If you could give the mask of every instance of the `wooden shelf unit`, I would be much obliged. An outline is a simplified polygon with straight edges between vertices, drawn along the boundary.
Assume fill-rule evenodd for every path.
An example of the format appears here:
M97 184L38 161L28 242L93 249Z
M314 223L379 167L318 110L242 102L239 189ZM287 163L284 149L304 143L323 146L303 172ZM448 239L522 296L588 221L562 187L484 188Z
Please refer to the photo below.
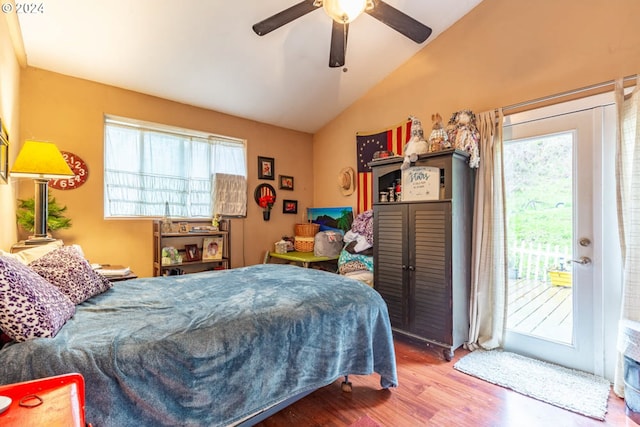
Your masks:
M153 220L153 249L154 253L153 266L153 276L169 275L172 270L179 269L185 274L218 269L231 269L230 227L230 222L227 218L220 221L218 231L178 232L181 226L190 231L192 227L211 226L211 220L190 219L172 220L171 232L162 232L163 220ZM222 258L217 260L203 260L203 240L208 237L219 237L223 238L222 251ZM166 247L176 248L182 257L183 262L172 264L162 264L162 250ZM185 245L197 245L201 259L196 261L186 261Z

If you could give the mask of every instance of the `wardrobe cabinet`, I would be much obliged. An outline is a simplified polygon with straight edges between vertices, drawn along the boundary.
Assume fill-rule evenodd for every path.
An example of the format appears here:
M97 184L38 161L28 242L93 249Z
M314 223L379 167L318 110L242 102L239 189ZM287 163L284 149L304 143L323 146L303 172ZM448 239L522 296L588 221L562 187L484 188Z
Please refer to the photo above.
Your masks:
M402 157L379 160L370 163L373 175L373 194L379 196L373 204L374 214L374 286L387 303L392 327L395 332L407 335L441 349L446 360L451 360L455 350L468 339L469 323L469 303L471 244L474 186L475 171L468 167L468 154L457 150L449 150L420 156L409 169L412 173L427 171L429 184L413 188L409 195L409 176L401 171ZM407 197L411 201L396 201L379 193L402 181L402 198Z

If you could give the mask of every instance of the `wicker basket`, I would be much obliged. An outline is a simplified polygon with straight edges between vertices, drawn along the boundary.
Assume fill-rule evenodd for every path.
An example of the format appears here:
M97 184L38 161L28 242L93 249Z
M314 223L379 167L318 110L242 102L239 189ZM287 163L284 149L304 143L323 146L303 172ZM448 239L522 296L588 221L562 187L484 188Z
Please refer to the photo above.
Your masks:
M313 223L301 223L299 224L295 224L294 231L294 236L307 237L315 237L319 230L320 225Z
M294 245L296 251L301 252L313 252L314 246L315 237L295 236L295 240Z

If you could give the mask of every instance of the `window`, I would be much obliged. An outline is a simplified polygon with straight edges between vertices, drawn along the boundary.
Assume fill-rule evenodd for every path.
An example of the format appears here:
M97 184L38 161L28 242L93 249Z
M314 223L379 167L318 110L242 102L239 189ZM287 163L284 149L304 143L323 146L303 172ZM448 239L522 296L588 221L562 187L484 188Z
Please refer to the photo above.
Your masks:
M246 146L243 140L111 116L105 116L104 204L105 218L132 217L160 217L164 215L167 202L171 217L209 218L213 216L211 189L213 175L221 173L246 177Z

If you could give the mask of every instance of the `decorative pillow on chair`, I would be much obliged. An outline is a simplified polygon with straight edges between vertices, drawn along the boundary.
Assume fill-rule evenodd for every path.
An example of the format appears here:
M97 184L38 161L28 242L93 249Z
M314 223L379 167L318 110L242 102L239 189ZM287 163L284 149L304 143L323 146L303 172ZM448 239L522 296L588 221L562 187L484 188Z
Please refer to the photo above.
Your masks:
M57 288L71 300L74 304L78 304L93 296L101 293L111 288L113 284L93 269L89 263L74 247L66 246L51 252L36 260L29 264L29 267Z
M0 329L13 339L17 341L25 341L29 339L40 337L54 337L67 320L75 314L75 305L56 288L28 267L16 260L8 257L0 256Z

